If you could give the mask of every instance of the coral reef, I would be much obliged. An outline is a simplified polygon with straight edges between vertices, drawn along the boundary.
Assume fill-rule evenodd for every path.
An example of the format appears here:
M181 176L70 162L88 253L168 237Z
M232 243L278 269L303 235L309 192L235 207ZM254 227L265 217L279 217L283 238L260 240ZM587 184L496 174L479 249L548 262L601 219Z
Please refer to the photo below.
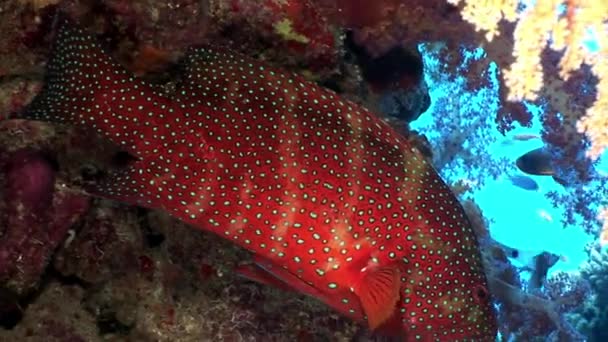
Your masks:
M77 340L96 341L125 338L144 341L258 340L281 341L299 339L347 341L359 330L358 326L339 317L322 305L309 299L255 284L235 276L231 269L250 257L243 251L218 238L196 231L162 213L118 207L106 201L102 202L87 215L77 235L59 248L53 266L57 281L46 285L39 299L27 307L22 321L13 330L2 332L2 337L23 338L33 328L37 336L58 335ZM66 303L65 309L57 310L56 320L49 320L47 305L56 305ZM46 292L54 293L57 301L48 299ZM48 321L48 325L38 326L39 322Z
M9 330L0 329L0 341L31 341L72 342L101 341L97 333L96 324L94 315L89 312L80 304L84 297L85 291L81 286L65 284L53 281L46 285L37 296L37 300L27 307L20 324Z
M245 0L215 1L212 7L216 18L221 18L220 29L240 43L249 51L258 51L266 58L281 58L283 65L298 62L303 63L314 71L332 70L337 64L339 43L334 30L311 2L307 1L282 1L266 0L258 2L253 2ZM255 42L255 46L251 45L251 33L262 42L264 50L260 51L260 41Z
M26 294L37 286L41 276L54 251L66 238L71 227L88 208L89 197L64 191L55 191L55 172L52 165L39 153L26 150L19 150L10 154L5 162L4 192L2 191L3 226L2 239L0 243L0 279L5 287L20 295Z
M533 118L525 103L542 104L543 140L554 155L556 171L569 187L565 194L549 194L556 204L569 207L564 220L569 223L583 221L588 232L599 233L594 203L605 206L608 192L602 179L593 170L593 161L608 147L608 52L606 43L591 52L586 31L589 26L596 37L606 37L606 1L536 1L537 6L518 9L519 1L488 2L445 0L337 0L171 0L35 0L0 2L0 287L0 341L90 341L113 340L164 341L238 340L363 341L374 339L368 331L309 298L255 284L236 276L231 270L250 259L250 255L214 236L196 231L166 215L86 196L80 186L94 181L121 158L115 147L89 137L91 132L43 123L7 119L24 107L39 89L57 10L80 21L104 37L111 52L136 74L164 82L162 88L172 91L174 64L189 46L216 42L298 72L386 116L385 120L409 135L441 170L465 170L469 184L481 178L481 173L497 176L503 171L501 165L474 166L470 161L485 158L478 145L492 142L486 133L495 125L505 133L517 123L528 126ZM492 292L498 305L502 336L519 340L576 340L606 341L608 252L590 248L591 259L580 274L558 274L546 280L539 289L531 289L511 264L504 250L488 236L487 223L473 202L464 203L481 241ZM434 71L430 78L450 85L454 97L434 103L444 145L431 147L424 136L409 133L408 124L429 107L428 88L422 76L425 56L424 72ZM412 62L390 78L372 79L380 73L373 63L383 64L395 56L397 61L409 55ZM483 108L470 108L472 93L493 100ZM603 241L608 241L608 215L604 213ZM495 104L499 110L497 118L486 115ZM485 55L471 57L479 46L484 46ZM488 80L495 73L501 87Z
M605 246L608 242L608 208L603 208L597 218L603 221L603 226L600 235L600 244L601 246Z
M582 304L592 291L587 278L567 273L559 273L544 281L541 288L535 288L529 284L522 282L520 275L521 271L515 268L510 262L504 248L490 237L488 229L488 224L478 206L471 200L464 201L464 207L481 241L484 260L491 291L499 306L498 315L501 336L507 340L522 341L585 341L585 337L579 330L575 329L569 315L582 308Z
M590 258L586 264L582 266L581 271L582 277L588 280L590 285L593 290L593 295L585 298L584 305L577 310L573 315L572 319L575 323L577 329L585 334L590 342L597 342L606 340L608 333L605 327L608 323L608 290L608 272L608 250L602 249L596 244L588 246Z
M605 24L608 19L608 5L602 0L586 1L539 1L518 14L519 1L503 1L491 4L478 5L475 1L450 0L449 2L457 5L461 3L463 18L475 25L476 29L485 31L487 40L492 41L503 29L499 27L503 19L508 22L517 22L513 35L515 43L513 53L516 59L505 71L505 82L509 89L507 98L513 100L535 100L542 88L551 88L554 84L569 80L584 63L591 67L591 71L598 80L595 100L578 122L578 130L587 134L592 144L586 155L596 159L608 145L608 136L606 132L608 101L605 92L608 87L608 63L605 58L608 53L607 44L599 44L597 51L589 47L590 35L598 38L605 37L607 33ZM579 93L579 89L557 86L558 93L548 97L555 107L564 100L556 96L563 90L571 97ZM557 63L547 63L549 59L542 55L548 47L555 51L564 52ZM576 110L560 111L564 116L578 114ZM557 74L543 69L558 65ZM550 45L548 37L552 37Z

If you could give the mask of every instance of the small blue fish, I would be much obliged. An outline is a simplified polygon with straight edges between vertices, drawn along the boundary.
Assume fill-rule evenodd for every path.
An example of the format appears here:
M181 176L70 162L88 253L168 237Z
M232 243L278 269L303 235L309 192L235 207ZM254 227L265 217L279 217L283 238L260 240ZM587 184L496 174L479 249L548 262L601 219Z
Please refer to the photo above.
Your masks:
M509 178L512 184L516 186L525 190L535 191L539 189L539 185L538 184L535 180L530 177L523 175L514 175Z

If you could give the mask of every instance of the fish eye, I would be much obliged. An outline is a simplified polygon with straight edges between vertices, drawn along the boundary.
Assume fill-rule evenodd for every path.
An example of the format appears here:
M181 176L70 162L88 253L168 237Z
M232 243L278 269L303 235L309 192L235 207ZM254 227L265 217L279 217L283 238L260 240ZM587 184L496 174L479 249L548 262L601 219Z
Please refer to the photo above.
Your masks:
M476 300L478 301L482 301L488 298L488 293L487 289L483 286L476 286L476 287L473 291L473 295Z

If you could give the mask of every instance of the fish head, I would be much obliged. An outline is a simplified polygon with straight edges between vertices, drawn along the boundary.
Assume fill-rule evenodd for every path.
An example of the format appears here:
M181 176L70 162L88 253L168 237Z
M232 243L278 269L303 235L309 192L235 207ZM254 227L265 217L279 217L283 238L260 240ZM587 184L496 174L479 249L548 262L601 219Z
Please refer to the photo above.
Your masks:
M402 256L407 262L402 266L400 296L400 302L397 307L402 328L408 340L472 341L494 341L497 333L495 310L489 290L486 276L478 253L472 251L477 242L452 243L447 239L440 243L437 236L425 243L420 242L410 246L410 251Z
M389 258L383 258L381 253L371 253L374 255L360 272L362 274L355 287L355 292L359 299L369 327L379 335L395 337L405 341L495 341L497 326L492 298L489 292L485 273L481 266L481 261L474 257L462 258L462 251L442 247L436 242L414 244L409 251L403 250L403 254L391 253Z
M497 326L494 310L490 295L484 283L465 287L437 287L437 290L413 290L417 294L414 299L405 295L400 310L400 316L405 335L413 340L480 341L495 341ZM404 289L404 293L413 293L411 289Z

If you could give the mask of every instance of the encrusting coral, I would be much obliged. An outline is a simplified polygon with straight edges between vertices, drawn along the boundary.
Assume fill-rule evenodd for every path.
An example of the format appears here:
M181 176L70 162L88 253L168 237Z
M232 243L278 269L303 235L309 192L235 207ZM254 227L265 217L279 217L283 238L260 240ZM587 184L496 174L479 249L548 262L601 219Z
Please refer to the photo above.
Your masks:
M216 40L238 50L293 70L362 104L402 115L403 93L412 95L412 119L428 107L427 88L420 82L422 68L379 87L366 79L363 65L343 41L348 31L354 45L375 61L394 51L415 51L419 43L428 43L429 50L441 45L441 74L462 76L470 89L481 89L488 85L487 68L493 60L499 67L501 111L496 119L504 133L515 121L528 126L532 117L521 100L543 103L543 141L556 149L556 164L574 171L581 185L593 178L591 159L597 158L608 145L608 52L606 44L588 45L589 33L604 40L607 35L608 3L601 0L579 1L536 0L536 6L524 7L520 1L396 0L277 0L143 1L105 0L21 1L0 3L0 80L0 119L19 111L40 88L41 72L54 11L60 9L102 35L109 48L134 73L165 82L161 90L171 92L175 83L166 67L185 53L186 47ZM32 333L57 339L94 341L109 337L164 341L213 339L324 340L346 341L366 335L358 326L309 299L262 287L234 276L232 271L250 255L170 219L166 215L106 201L92 200L76 191L67 191L64 183L93 181L109 169L107 164L81 172L82 156L110 154L106 147L49 125L12 120L0 122L1 179L12 184L1 189L0 298L0 323L5 327L5 312L25 312L23 321L0 332L0 336L19 340ZM598 300L592 307L603 305L605 262L596 256L582 276L560 275L545 281L537 292L527 289L505 252L480 231L492 289L498 301L502 333L520 338L555 337L580 339L571 329L567 314L589 293L587 279ZM462 68L462 51L483 46L487 55ZM70 303L52 317L54 295ZM451 120L455 134L471 134L458 120ZM579 203L600 202L600 197L579 196ZM45 153L53 145L50 155L59 161L59 169ZM461 152L466 146L446 146L446 150ZM39 183L22 184L33 173ZM460 115L471 117L485 113L463 111ZM407 122L401 125L384 118L407 133ZM608 221L601 235L608 242ZM472 220L480 226L484 224L480 214ZM19 201L8 203L5 198L12 196ZM24 207L35 214L22 215ZM607 221L608 213L599 216Z

